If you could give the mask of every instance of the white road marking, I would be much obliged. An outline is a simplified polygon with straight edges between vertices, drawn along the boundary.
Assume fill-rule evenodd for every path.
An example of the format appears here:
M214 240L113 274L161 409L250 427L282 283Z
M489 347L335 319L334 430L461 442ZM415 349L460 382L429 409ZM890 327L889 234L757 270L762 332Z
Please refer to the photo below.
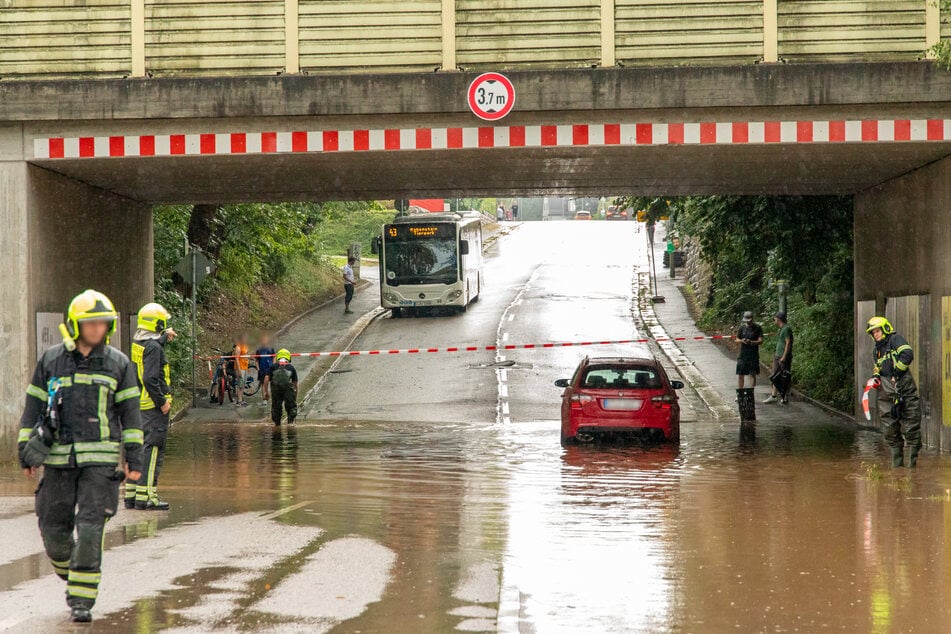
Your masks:
M497 346L496 357L496 362L503 362L505 358L500 349L504 343L508 341L509 333L503 333L503 324L514 321L515 315L512 308L522 303L524 293L528 290L540 271L542 265L538 265L512 301L502 313L497 330L496 342ZM511 423L508 388L506 384L507 380L507 371L499 367L496 371L497 379L497 422L503 424Z
M257 578L280 560L301 549L318 536L321 531L313 527L297 527L268 520L255 513L244 513L230 516L209 518L193 524L185 524L162 530L153 538L141 539L106 551L103 564L103 577L95 612L106 614L133 607L138 601L151 599L177 586L174 580L187 577L202 569L221 566L238 567L244 572ZM64 582L51 573L0 593L0 630L13 629L20 631L55 631L60 630L67 615L63 598ZM238 606L233 602L229 602L229 614Z
M340 622L357 617L372 603L379 601L391 579L391 571L396 561L395 552L369 539L357 537L348 537L329 542L316 553L310 556L299 571L286 578L263 599L251 607L255 610L283 616L307 619L314 626L310 631L328 631Z

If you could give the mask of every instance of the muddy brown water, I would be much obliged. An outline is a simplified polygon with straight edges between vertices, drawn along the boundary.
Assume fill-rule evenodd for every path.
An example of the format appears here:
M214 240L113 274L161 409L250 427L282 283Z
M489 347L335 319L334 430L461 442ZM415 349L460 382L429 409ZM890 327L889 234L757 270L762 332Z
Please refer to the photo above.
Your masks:
M554 422L513 425L325 422L276 429L264 424L211 423L174 426L161 488L174 509L111 533L107 546L146 539L172 525L185 525L205 517L301 506L279 517L280 524L315 526L325 531L301 553L290 553L261 579L229 615L204 626L249 630L286 624L249 607L301 566L303 559L334 538L356 535L376 541L396 553L396 563L382 599L332 630L338 632L448 632L460 626L495 630L494 618L474 621L459 615L476 606L486 613L517 614L500 631L549 632L946 632L951 630L951 551L944 547L951 530L951 459L926 454L916 472L886 470L880 435L832 425L761 425L755 440L741 439L735 422L707 420L684 425L681 447L617 444L560 448ZM205 569L125 611L98 615L96 631L151 630L165 627L200 628L202 624L173 612L201 597L208 583L229 573L225 569ZM494 599L458 597L462 577L472 564L487 564L497 573ZM3 590L48 572L42 557L33 554L0 567ZM27 495L31 487L8 468L0 479L0 494Z

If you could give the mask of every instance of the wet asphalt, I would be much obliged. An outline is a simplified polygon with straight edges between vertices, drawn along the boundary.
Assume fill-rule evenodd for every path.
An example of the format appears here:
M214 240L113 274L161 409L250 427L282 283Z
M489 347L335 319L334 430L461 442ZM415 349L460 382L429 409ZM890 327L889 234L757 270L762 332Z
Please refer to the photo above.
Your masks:
M951 620L951 558L944 548L951 512L951 460L929 454L915 473L886 471L880 435L844 424L800 402L783 411L761 408L756 438L743 437L729 404L731 361L709 343L688 343L679 349L708 399L686 392L680 446L630 444L560 447L556 379L568 376L583 354L651 354L657 347L575 348L342 359L305 401L297 426L277 428L266 422L200 420L174 426L159 490L173 504L170 513L121 512L108 526L101 596L92 628L67 624L62 585L45 560L31 509L31 485L11 469L0 474L0 627L12 631L593 632L945 632ZM668 305L645 317L638 307L645 246L633 223L525 223L488 250L484 296L464 314L374 319L352 346L360 350L630 338L666 322L676 335L692 326ZM298 342L327 340L318 315L292 334Z

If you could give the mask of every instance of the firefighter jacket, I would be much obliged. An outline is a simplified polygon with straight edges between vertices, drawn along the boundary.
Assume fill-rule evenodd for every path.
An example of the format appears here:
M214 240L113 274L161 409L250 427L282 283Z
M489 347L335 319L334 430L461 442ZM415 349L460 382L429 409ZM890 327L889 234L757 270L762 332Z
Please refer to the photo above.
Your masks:
M912 348L902 336L896 333L892 333L875 344L874 356L875 364L875 376L899 379L906 374L914 357Z
M118 465L120 461L120 443L124 445L126 461L131 471L140 471L143 436L139 406L139 389L134 365L123 353L105 344L98 346L85 358L78 350L70 352L61 343L48 349L38 362L29 385L18 440L21 449L29 439L34 425L46 415L50 379L58 379L61 386L58 395L58 428L53 431L54 442L44 464L48 467L70 468L92 465Z
M170 368L164 350L165 334L160 337L136 340L131 344L131 359L136 366L138 381L141 390L140 399L140 410L146 410L160 408L167 402L171 400L170 375Z

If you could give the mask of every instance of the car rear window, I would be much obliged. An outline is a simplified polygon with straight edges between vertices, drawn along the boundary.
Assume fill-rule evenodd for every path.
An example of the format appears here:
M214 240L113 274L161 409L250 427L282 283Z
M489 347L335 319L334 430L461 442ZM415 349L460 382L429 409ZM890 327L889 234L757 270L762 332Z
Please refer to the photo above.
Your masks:
M657 368L646 366L614 365L597 365L588 367L582 378L581 387L593 389L654 389L661 388L663 384Z

